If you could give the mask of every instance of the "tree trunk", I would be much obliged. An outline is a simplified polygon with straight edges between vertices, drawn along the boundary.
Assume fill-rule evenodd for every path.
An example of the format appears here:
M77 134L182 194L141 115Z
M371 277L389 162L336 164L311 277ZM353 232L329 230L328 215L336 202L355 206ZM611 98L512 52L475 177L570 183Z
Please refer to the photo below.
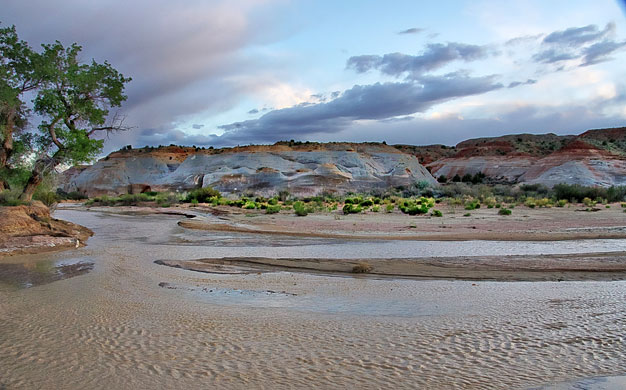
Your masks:
M10 159L13 152L13 136L15 120L15 116L16 112L15 108L9 109L7 114L2 143L0 146L0 170L3 174L7 174L9 169L8 164ZM0 177L0 191L2 191L9 188L8 184L4 178Z
M43 179L43 174L35 168L31 174L25 187L21 195L20 196L20 200L27 202L31 201L35 191Z

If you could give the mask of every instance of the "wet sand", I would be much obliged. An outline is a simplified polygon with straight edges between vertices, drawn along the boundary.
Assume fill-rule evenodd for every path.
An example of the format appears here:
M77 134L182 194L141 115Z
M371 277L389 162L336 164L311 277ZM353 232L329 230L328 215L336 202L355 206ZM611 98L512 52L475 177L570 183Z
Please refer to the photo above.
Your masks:
M619 204L614 204L608 209L601 209L596 212L585 212L581 207L549 208L533 209L521 206L514 208L512 216L500 216L497 209L482 208L470 212L470 217L463 216L468 212L461 207L442 205L435 207L443 212L443 217L405 215L396 210L392 213L370 212L353 215L345 215L340 211L310 214L305 217L297 217L293 213L284 211L279 214L265 214L263 210L242 210L229 207L218 207L198 208L204 212L195 218L181 221L180 225L189 229L256 234L363 240L426 240L447 241L480 240L542 241L551 240L602 239L626 238L626 216Z
M626 365L626 281L508 282L387 278L285 271L226 274L196 272L155 264L153 260L190 261L220 257L253 257L250 253L276 253L272 258L296 258L289 254L313 250L324 253L385 251L387 243L311 239L187 230L177 225L181 216L154 215L134 216L96 212L60 210L56 216L90 227L96 233L87 246L74 251L10 257L10 263L28 265L65 260L93 262L90 272L28 288L0 290L0 388L14 389L145 388L229 388L334 388L525 389L595 377L623 376ZM593 262L603 256L621 258L618 241L611 253L586 256ZM448 241L448 246L480 249L481 242L466 246ZM524 253L533 251L525 244L519 244Z
M478 258L471 256L417 258L395 258L339 259L317 258L274 258L250 257L183 260L158 260L154 263L200 272L226 274L243 274L250 273L288 271L343 276L356 273L355 268L364 265L369 269L361 277L413 278L418 279L449 279L511 281L553 281L576 280L626 280L626 252L598 253L566 255L518 256L482 256Z

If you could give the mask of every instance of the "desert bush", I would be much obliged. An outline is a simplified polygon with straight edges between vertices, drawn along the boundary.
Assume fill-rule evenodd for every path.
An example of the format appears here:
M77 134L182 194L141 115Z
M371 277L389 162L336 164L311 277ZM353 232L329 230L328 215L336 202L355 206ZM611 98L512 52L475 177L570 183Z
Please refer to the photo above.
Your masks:
M304 203L301 201L297 201L293 203L293 207L294 211L297 216L304 216L308 215L308 213L313 211L310 208L306 207Z
M22 205L27 203L19 200L20 191L16 190L5 190L0 192L0 206L17 206Z
M243 206L242 208L247 209L256 209L257 207L257 206L256 202L252 201L247 201Z
M186 202L190 202L194 199L201 203L212 203L213 200L221 198L220 192L210 187L205 187L196 189L190 191L185 199Z
M275 205L273 205L269 204L266 209L266 213L268 214L272 214L279 213L281 209L281 206L277 204Z
M560 199L556 202L556 206L559 207L563 207L569 202L565 199Z
M374 212L379 212L380 210L380 206L376 205L374 206L373 206L371 210Z
M440 210L434 209L432 211L432 215L435 217L442 217L443 215L443 214Z
M509 209L505 208L500 208L498 212L499 215L503 215L505 216L513 214L511 213L513 212Z
M592 198L586 197L582 199L582 203L586 206L588 207L592 207L596 205L597 203L596 201L591 199Z
M357 204L352 204L348 203L347 205L346 203L342 209L342 210L344 214L354 214L362 212L363 210L362 206L361 206Z
M393 211L395 207L395 205L393 204L387 204L385 208L386 212L389 213L393 212Z

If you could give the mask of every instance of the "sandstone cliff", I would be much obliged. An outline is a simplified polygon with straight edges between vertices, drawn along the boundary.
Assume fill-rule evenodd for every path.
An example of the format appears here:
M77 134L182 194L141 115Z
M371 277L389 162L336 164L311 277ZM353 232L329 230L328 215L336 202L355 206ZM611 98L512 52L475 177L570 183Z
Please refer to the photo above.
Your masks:
M92 196L156 190L185 191L193 188L211 186L223 192L236 194L250 192L265 195L273 195L282 190L301 196L329 193L361 192L398 186L409 186L420 180L436 183L434 178L418 161L416 157L383 144L371 144L331 143L327 144L309 143L298 144L278 143L274 145L251 146L221 149L204 149L172 146L168 147L124 150L113 153L89 167L68 173L62 188L66 191L76 191Z
M308 196L326 192L331 193L361 192L398 186L409 186L422 179L435 184L434 177L484 173L488 181L504 183L539 183L549 185L564 183L594 186L626 185L626 128L589 130L578 136L537 135L523 134L463 141L454 147L439 145L420 146L404 145L389 146L376 143L305 143L279 142L273 145L262 145L217 149L206 149L174 146L125 150L112 153L92 166L72 168L66 172L62 187L66 191L78 191L89 196L110 195L150 190L165 191L183 191L203 186L211 186L225 193L237 194L251 192L263 195L272 195L284 189L299 196Z
M451 178L456 175L472 174L483 172L491 181L514 183L539 183L551 186L560 183L578 184L592 186L626 185L626 128L591 130L577 136L558 136L553 134L539 135L522 134L491 138L482 138L460 142L455 148L455 153L429 163L427 166L435 177L444 176Z

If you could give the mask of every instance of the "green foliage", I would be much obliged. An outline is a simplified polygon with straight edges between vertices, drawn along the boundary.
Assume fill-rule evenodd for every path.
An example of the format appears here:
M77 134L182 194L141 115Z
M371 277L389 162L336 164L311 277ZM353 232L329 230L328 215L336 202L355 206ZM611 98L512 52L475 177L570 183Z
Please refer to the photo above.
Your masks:
M510 209L504 208L500 208L498 212L499 215L507 216L512 214L512 211Z
M256 202L252 201L247 201L243 206L244 209L256 209L257 207L257 206Z
M558 207L563 207L569 202L565 199L559 199L556 203L555 205Z
M626 186L613 186L608 188L596 187L587 187L576 184L572 185L566 184L556 184L553 189L556 199L566 199L575 202L583 202L583 198L596 199L600 198L605 199L609 202L620 202L626 200Z
M361 205L357 204L346 203L343 208L342 210L344 214L353 214L360 213L363 211L363 207Z
M586 197L585 196L582 201L583 204L588 207L592 207L596 205L597 203L596 201L591 199L592 198Z
M29 144L38 158L32 166L32 174L24 191L25 198L30 199L44 172L50 171L61 164L78 164L93 160L102 149L103 139L95 136L100 133L125 129L119 117L109 118L109 109L119 107L126 97L123 93L125 85L130 79L123 76L107 62L81 63L81 47L75 44L65 48L58 40L52 44L44 44L40 52L33 51L25 41L19 41L14 27L0 29L0 100L22 115L18 117L25 122L29 110L35 113L42 120L31 135ZM4 127L4 138L16 130ZM25 99L25 92L29 92L29 99ZM27 106L33 96L32 105ZM0 167L4 172L8 167Z
M393 212L393 211L395 207L395 205L393 204L387 204L386 207L386 212L389 213Z
M465 204L465 210L470 210L468 211L474 210L480 208L480 201L477 199L469 199Z
M17 206L22 205L28 203L19 200L19 194L17 191L13 190L5 190L0 192L0 206Z
M271 205L271 204L266 207L266 213L268 214L272 214L279 213L281 209L281 206L279 205Z
M442 217L443 215L443 214L440 210L434 209L432 211L432 215L435 217Z
M216 190L211 187L205 187L192 190L188 193L185 199L185 202L191 202L194 200L200 203L213 203L214 200L221 198L220 192Z
M423 214L427 214L430 208L434 207L435 202L434 198L421 197L416 199L405 199L401 201L398 205L398 207L403 213L411 215Z
M301 201L298 201L294 202L293 207L294 211L297 216L305 216L309 214L311 212L313 212L312 208L308 207Z

